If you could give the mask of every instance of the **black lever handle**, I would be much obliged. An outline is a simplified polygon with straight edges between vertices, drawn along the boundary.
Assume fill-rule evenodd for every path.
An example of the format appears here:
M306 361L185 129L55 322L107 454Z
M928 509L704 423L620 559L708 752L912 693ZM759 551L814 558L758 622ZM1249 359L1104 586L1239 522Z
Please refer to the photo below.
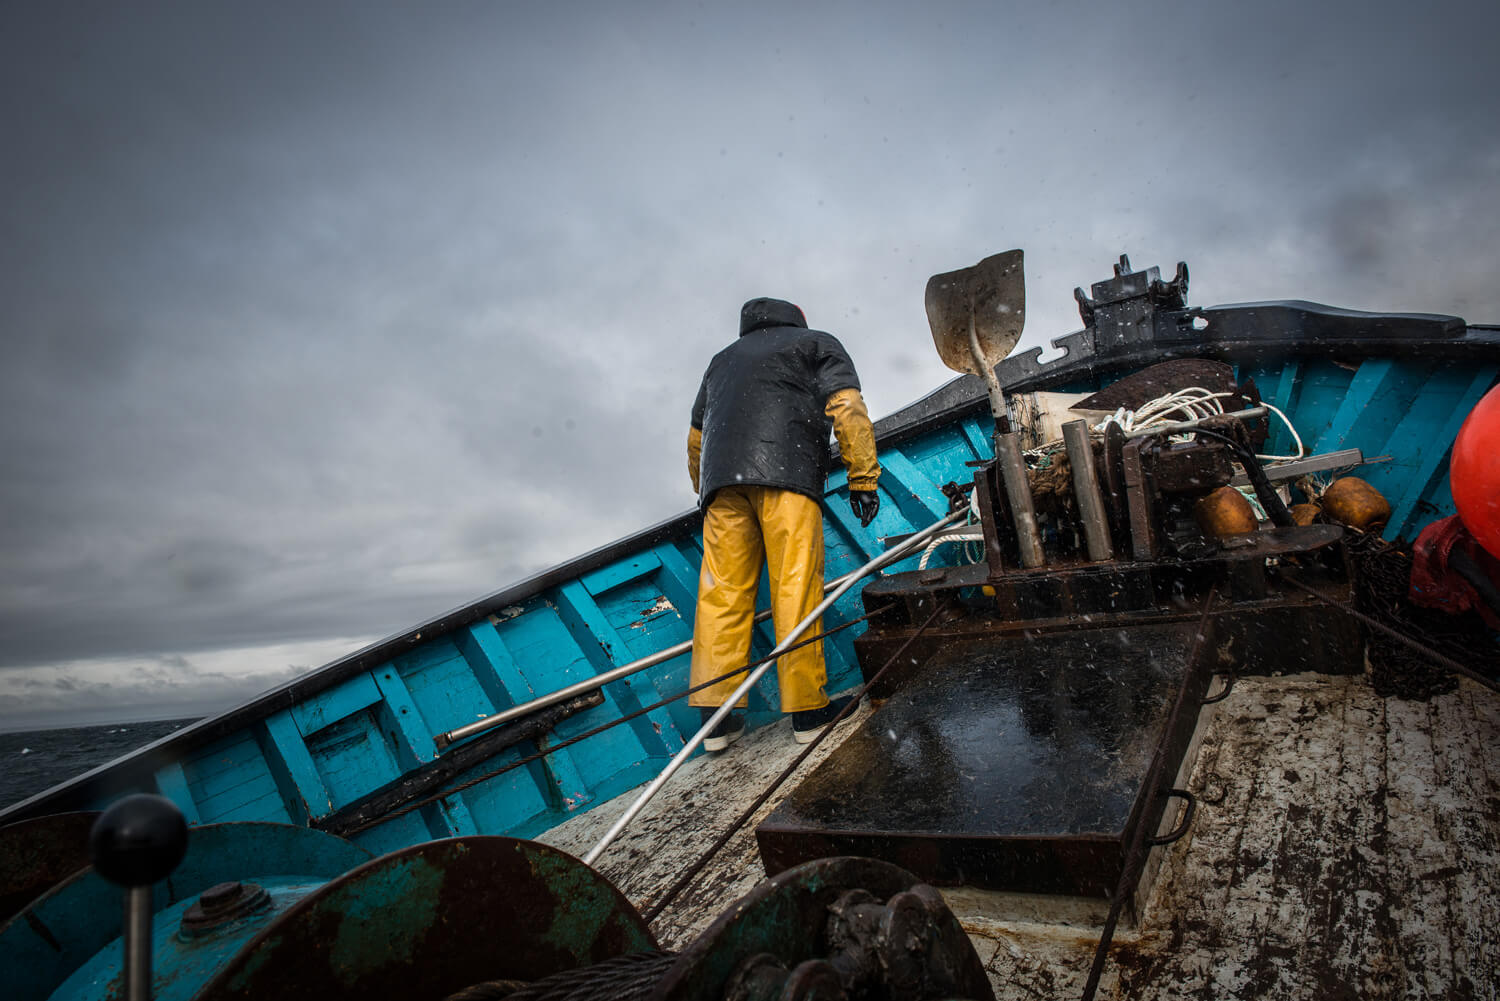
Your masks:
M151 886L170 874L180 863L187 849L188 828L182 813L170 800L157 795L136 794L117 801L98 818L90 832L90 856L95 869L103 878L125 888L124 933L126 997L131 1001L149 1001L151 984L152 928Z

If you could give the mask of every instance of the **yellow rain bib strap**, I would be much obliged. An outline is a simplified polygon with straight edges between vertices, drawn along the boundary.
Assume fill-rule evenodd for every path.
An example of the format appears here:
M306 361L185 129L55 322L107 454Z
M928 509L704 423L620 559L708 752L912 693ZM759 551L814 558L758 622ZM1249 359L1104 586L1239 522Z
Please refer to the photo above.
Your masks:
M848 474L850 490L875 490L880 473L873 429L866 405L858 389L846 388L835 392L828 397L825 406L825 413L833 422L834 434Z
M791 491L752 486L732 486L718 490L704 515L704 555L699 584L690 683L695 686L744 664L748 661L756 595L763 558L767 562L772 586L771 602L776 634L781 639L821 602L823 583L822 509L813 499ZM821 640L780 657L777 665L782 713L820 708L828 703ZM745 676L743 672L690 696L690 705L705 707L721 706ZM820 621L810 627L803 637L822 631Z

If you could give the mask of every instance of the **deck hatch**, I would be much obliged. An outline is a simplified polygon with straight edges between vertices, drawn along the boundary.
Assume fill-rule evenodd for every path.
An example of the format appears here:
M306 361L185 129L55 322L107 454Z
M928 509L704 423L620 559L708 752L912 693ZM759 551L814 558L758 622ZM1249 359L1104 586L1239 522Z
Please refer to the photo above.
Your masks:
M890 860L935 883L1029 892L1107 897L1120 876L1125 845L1142 815L1150 826L1159 822L1163 801L1144 811L1141 793L1151 761L1178 695L1201 698L1208 673L1186 669L1193 626L1178 622L1130 629L1091 629L1009 642L948 643L794 791L756 831L768 873L820 856L854 854ZM1191 737L1196 713L1186 712L1169 743L1168 785Z

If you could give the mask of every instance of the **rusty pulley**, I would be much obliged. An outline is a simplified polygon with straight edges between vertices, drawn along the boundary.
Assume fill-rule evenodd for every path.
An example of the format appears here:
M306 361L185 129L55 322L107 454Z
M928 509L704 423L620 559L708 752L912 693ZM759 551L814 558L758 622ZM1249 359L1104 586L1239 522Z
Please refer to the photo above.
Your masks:
M988 979L970 941L937 892L903 869L871 858L825 858L792 868L766 881L733 905L680 955L651 996L658 1001L721 998L748 1001L881 998L902 1001L943 998L993 999Z

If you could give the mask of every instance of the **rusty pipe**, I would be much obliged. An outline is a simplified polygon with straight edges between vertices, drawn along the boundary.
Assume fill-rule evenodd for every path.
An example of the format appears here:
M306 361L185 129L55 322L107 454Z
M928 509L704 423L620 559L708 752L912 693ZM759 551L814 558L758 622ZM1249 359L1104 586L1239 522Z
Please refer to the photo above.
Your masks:
M691 651L693 644L691 639L679 643L563 688L499 711L477 721L434 736L433 740L439 753L458 742L538 711L599 689L606 685L682 655ZM827 582L824 588L825 594L842 584L853 575L848 574ZM756 615L752 621L759 623L771 619L771 612L767 610Z
M1022 566L1026 568L1043 566L1044 560L1031 492L1017 431L995 434L995 450L1015 528Z
M1086 540L1089 559L1096 562L1112 559L1113 551L1102 496L1098 483L1088 423L1081 419L1065 423L1062 427L1066 451L1071 465L1074 488Z

